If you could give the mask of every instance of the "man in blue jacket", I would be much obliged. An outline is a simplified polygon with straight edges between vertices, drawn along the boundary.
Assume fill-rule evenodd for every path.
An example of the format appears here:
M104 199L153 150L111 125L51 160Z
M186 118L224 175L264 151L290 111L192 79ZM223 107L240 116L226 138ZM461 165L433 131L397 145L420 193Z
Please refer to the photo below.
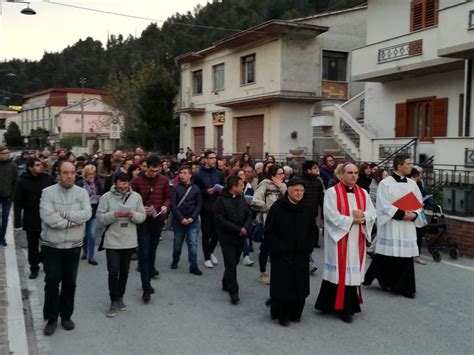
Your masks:
M171 208L173 215L173 229L174 233L173 260L171 265L171 269L177 269L181 253L183 241L186 239L188 250L188 259L191 273L195 275L202 275L202 271L197 267L197 239L199 232L199 222L198 218L202 205L202 197L199 187L191 182L192 171L190 166L184 165L178 171L180 182L174 186L171 196L172 203Z
M201 169L194 179L195 184L198 185L201 191L203 201L203 205L201 211L201 219L202 241L204 257L205 258L204 267L211 268L219 262L213 253L218 241L218 237L215 230L213 207L225 183L223 175L221 171L216 169L217 161L216 153L208 149L204 154L205 165L201 167ZM216 185L220 185L220 187L216 189Z

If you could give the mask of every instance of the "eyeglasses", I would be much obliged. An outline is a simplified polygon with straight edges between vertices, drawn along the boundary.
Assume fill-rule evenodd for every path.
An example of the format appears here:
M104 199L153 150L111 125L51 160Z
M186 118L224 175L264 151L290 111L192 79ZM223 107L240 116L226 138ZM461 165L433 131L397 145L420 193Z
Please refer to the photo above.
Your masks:
M161 169L151 169L151 168L148 170L154 173L158 173L160 170Z

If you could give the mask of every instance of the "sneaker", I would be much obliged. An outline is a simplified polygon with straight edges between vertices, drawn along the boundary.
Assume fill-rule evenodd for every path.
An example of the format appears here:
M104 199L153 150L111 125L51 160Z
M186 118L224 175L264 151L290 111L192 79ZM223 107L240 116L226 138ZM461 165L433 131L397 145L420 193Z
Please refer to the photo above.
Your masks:
M310 264L309 262L309 268L310 274L314 274L317 270L318 269L312 261Z
M107 317L111 318L116 316L119 309L119 306L117 301L112 301L109 309L106 315Z
M195 268L191 268L190 271L191 274L198 275L198 276L202 275L202 271L197 267L193 267Z
M144 291L142 296L142 300L145 304L149 302L151 298L151 295L149 291Z
M250 259L250 258L248 255L244 257L243 260L242 264L245 266L252 266L254 263L254 261Z
M95 259L91 258L89 258L88 261L88 263L95 266L98 265L97 261Z
M75 326L74 322L70 319L62 319L61 322L62 327L66 330L69 331L74 329L75 327Z
M177 261L173 261L170 266L170 269L177 269L178 267L178 263Z
M37 269L36 271L31 271L30 276L29 274L29 279L33 280L37 278L38 274L38 273Z
M218 261L214 254L211 254L210 257L210 259L213 265L217 265L218 263Z
M48 320L44 328L43 333L46 336L51 336L55 332L57 325L57 320Z
M260 283L264 284L265 285L269 285L270 283L270 276L266 273L261 273L259 279Z
M205 260L204 265L206 268L213 268L214 266L212 262L210 261L212 260Z
M127 308L126 304L124 303L122 298L119 298L118 302L117 300L118 306L119 311L125 311Z

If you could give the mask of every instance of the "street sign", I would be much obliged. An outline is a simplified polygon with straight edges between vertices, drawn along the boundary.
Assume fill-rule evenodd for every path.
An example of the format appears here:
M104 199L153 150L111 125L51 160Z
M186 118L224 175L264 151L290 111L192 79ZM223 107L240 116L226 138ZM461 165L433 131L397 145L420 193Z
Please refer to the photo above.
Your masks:
M110 126L109 134L109 138L112 139L120 139L121 132L121 128L119 124L114 124L113 122Z

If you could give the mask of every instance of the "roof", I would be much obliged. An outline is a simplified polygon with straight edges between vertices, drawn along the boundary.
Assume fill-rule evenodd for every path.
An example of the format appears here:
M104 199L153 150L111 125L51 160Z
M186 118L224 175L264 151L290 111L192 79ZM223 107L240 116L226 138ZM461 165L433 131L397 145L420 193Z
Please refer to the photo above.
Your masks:
M251 97L241 98L230 100L223 102L216 103L217 106L219 106L233 109L242 108L254 107L266 105L278 102L308 103L313 103L322 100L323 98L315 95L315 93L309 92L285 91L275 92Z
M294 19L290 21L297 22L319 18L324 17L331 16L349 12L361 10L363 9L367 9L367 1L361 1L361 4L355 6L347 9L340 10L323 13L295 19Z
M329 27L279 20L271 20L235 34L213 43L213 46L209 47L197 52L189 52L181 55L175 58L177 64L191 63L203 58L207 55L218 50L238 47L242 45L251 43L268 37L272 38L288 32L297 33L309 36L316 36L329 30Z
M37 96L43 95L45 94L58 92L59 93L81 93L88 94L105 95L109 95L106 91L100 90L97 89L76 87L77 88L51 88L39 91L24 95L23 98L26 99Z

